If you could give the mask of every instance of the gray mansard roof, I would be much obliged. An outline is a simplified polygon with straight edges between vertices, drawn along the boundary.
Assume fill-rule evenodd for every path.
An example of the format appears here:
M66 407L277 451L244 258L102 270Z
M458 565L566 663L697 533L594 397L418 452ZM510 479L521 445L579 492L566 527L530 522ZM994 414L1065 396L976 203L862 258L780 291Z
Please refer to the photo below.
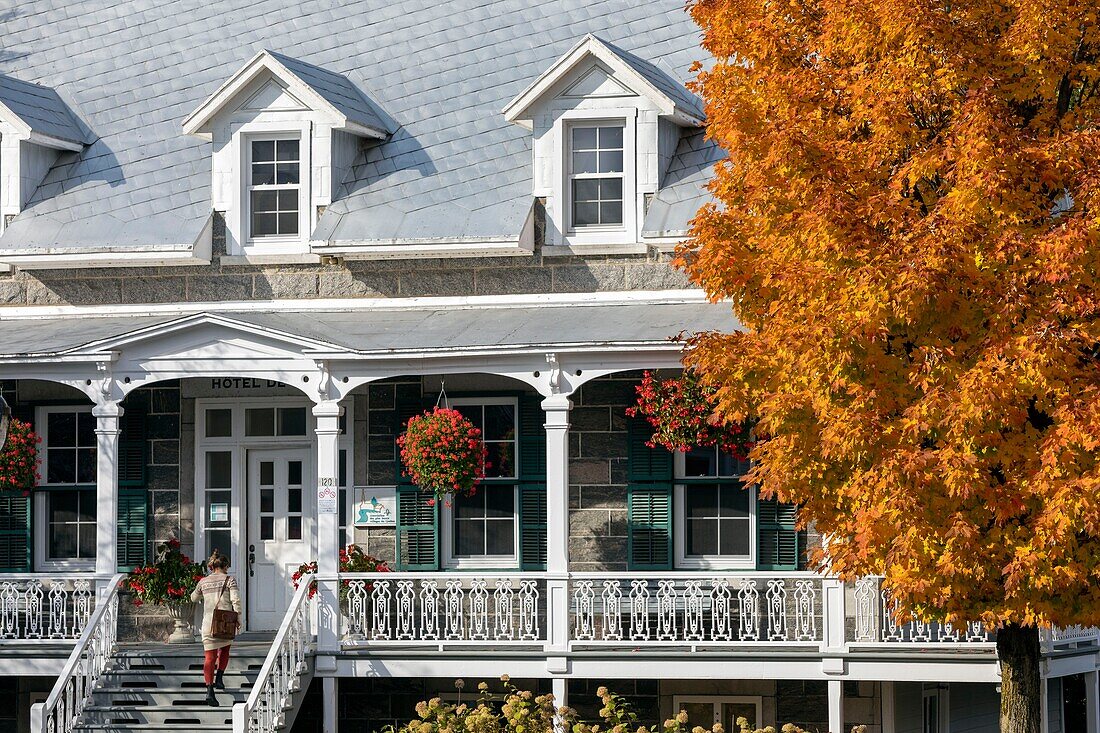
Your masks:
M457 0L447 3L333 0L300 3L293 0L139 0L113 4L102 0L0 0L0 73L55 89L89 127L92 142L81 153L64 153L0 240L0 249L80 252L183 247L193 244L208 223L211 210L211 143L182 134L181 121L257 52L270 48L296 73L359 116L373 114L368 98L392 120L394 132L386 141L366 146L318 226L314 239L358 241L439 238L516 238L531 208L532 160L530 132L503 119L502 107L589 32L614 45L633 66L682 103L698 106L698 100L680 88L700 54L699 33L679 0L640 3L635 0ZM703 186L716 153L698 132L688 130L670 167L667 187L655 198L643 228L648 233L680 233L705 197Z

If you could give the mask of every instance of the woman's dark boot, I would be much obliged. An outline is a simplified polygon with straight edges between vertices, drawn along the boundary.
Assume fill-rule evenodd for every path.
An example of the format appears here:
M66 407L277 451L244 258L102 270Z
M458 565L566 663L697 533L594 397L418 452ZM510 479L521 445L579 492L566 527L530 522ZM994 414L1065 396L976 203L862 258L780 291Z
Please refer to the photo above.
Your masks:
M225 688L223 678L224 670L216 670L215 675L214 688L218 690L224 690Z
M212 684L207 686L207 695L205 700L206 704L212 707L219 707L219 704L215 696L214 689L214 685Z

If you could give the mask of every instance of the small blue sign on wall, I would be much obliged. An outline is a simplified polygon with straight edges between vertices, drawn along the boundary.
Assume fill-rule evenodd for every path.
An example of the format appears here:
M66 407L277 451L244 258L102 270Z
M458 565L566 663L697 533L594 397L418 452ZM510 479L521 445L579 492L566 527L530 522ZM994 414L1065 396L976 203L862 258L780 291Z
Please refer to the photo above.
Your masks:
M396 487L389 487L355 487L355 502L353 506L354 518L354 525L359 528L386 526L396 526Z

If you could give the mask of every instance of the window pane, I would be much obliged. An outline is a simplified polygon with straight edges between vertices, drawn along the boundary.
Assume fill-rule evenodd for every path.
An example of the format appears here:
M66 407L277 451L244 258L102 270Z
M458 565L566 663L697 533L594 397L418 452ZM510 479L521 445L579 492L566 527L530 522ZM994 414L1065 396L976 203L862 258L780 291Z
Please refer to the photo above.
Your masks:
M273 185L276 181L276 169L275 164L271 163L255 164L254 162L251 169L251 177L250 184L254 186L267 185Z
M262 516L260 519L260 540L270 540L274 539L274 520L273 516Z
M206 475L207 488L222 489L232 488L232 454L228 451L207 452L206 457L207 470Z
M294 235L298 233L298 213L286 213L278 215L277 233L281 235Z
M476 427L480 430L484 430L484 424L483 407L480 405L458 405L453 407Z
M306 410L303 406L302 408L279 408L279 435L305 435L307 431L307 421Z
M253 212L270 212L277 210L278 200L277 191L265 190L251 191L251 203Z
M574 174L581 173L597 173L597 154L594 152L573 152L573 162L572 171Z
M598 179L600 186L600 199L605 201L612 200L617 200L621 201L622 197L622 178L606 178L604 179Z
M246 436L271 436L275 435L275 414L273 408L251 408L245 410L245 430Z
M618 201L616 202L605 202L600 204L600 224L622 224L622 203Z
M288 484L293 485L302 485L303 468L302 461L288 461Z
M279 163L276 169L276 183L281 184L299 184L299 163Z
M708 485L701 486L691 485L684 489L685 516L689 518L717 517L717 487Z
M292 514L301 513L302 511L302 489L298 488L288 489L287 496L287 512Z
M582 179L573 181L574 200L579 202L586 201L594 201L599 199L599 179Z
M229 409L207 409L205 412L205 433L206 437L232 437L232 411Z
M81 412L76 414L78 427L77 432L77 440L79 446L90 447L94 447L96 443L95 429L96 425L96 418L89 412Z
M274 149L275 145L274 141L268 140L255 140L251 142L252 152L252 161L274 161Z
M81 448L77 450L77 462L76 483L96 483L96 448Z
M486 443L487 462L486 477L510 477L515 476L514 443L510 442Z
M486 554L490 555L505 556L511 555L515 552L514 535L514 525L512 520L506 521L490 521L486 523L487 531L487 549Z
M286 519L286 539L301 539L301 516L288 516Z
M79 491L60 491L49 493L50 517L50 523L74 523L78 520L79 504Z
M485 492L484 491L472 497L463 495L456 495L453 501L454 513L455 519L479 518L484 516L484 512Z
M602 173L623 172L623 155L622 151L601 151L599 154L599 168L598 172Z
M91 559L96 557L96 527L94 523L85 523L78 526L78 558Z
M459 556L479 556L484 554L485 539L483 522L477 521L456 521L454 525L455 535L455 554Z
M274 485L274 463L270 461L260 461L259 482L261 486L270 486Z
M277 159L280 161L295 161L299 160L299 142L296 138L291 140L279 140L277 143Z
M57 412L47 414L47 433L46 440L51 447L72 447L76 445L76 414L69 412Z
M76 482L75 449L51 449L47 450L47 464L48 462L46 481L50 483L71 484Z
M95 524L97 502L95 490L81 490L77 492L78 498L78 519L82 522Z
M720 544L719 549L720 554L724 556L747 556L749 552L749 522L745 519L721 519L719 523Z
M685 522L686 532L686 554L695 556L702 555L718 555L717 529L719 524L716 520L704 519L694 519Z
M277 191L278 197L278 210L281 212L298 212L298 192L295 188L294 190L281 190Z
M579 203L575 202L573 209L573 220L574 226L585 226L599 224L599 205L596 203Z
M274 489L260 489L260 513L272 513L275 511L274 504Z
M49 557L59 559L70 559L76 557L77 549L77 524L51 524L49 540L50 544Z
M684 455L684 475L688 477L707 476L712 476L716 475L715 469L717 448L713 447L703 448L693 447Z
M573 149L596 149L597 133L596 128L586 127L575 127L572 132L573 138Z
M720 512L723 517L734 517L747 518L749 514L749 492L738 484L728 484L720 487L719 492Z
M718 458L720 475L725 476L738 476L748 472L750 467L748 461L743 461L738 459L729 453L721 452Z
M485 423L483 434L484 440L512 440L515 436L515 409L513 405L486 405L485 410Z
M486 509L485 513L487 517L501 517L511 519L514 513L514 489L510 486L505 487L488 487L484 489Z
M256 213L254 212L252 216L251 234L254 236L268 236L277 234L277 215L266 213Z
M618 125L613 127L603 127L599 128L599 147L602 149L615 148L623 148L623 128Z

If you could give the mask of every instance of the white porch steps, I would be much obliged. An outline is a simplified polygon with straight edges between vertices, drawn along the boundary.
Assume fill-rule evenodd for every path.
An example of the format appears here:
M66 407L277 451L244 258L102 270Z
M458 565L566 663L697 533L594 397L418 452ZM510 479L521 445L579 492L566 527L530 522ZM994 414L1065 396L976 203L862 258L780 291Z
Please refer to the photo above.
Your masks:
M252 636L233 645L229 666L224 675L225 691L215 691L220 705L216 709L205 704L206 689L202 673L203 651L201 644L172 645L164 644L122 644L112 659L110 670L102 676L93 692L93 702L85 711L80 724L74 730L83 733L123 733L127 731L153 733L192 731L231 732L233 704L246 701L257 678L270 647L270 639L259 640ZM291 729L304 689L295 696L293 707L285 712L284 730Z

